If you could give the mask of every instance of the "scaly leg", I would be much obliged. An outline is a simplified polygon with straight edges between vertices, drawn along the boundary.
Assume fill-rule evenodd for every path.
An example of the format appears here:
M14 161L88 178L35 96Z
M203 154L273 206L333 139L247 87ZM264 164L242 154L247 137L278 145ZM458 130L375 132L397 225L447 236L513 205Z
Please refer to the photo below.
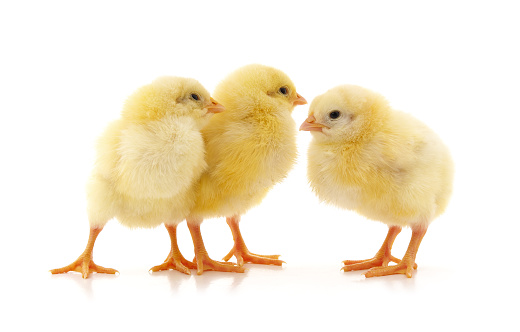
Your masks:
M235 216L226 218L227 223L229 226L232 232L234 240L234 246L231 250L222 260L227 261L234 255L237 259L238 266L243 266L244 262L248 262L258 264L272 265L276 265L281 266L284 261L278 259L281 255L259 255L251 253L246 246L240 231L239 226L240 216Z
M85 251L80 255L78 259L69 265L61 268L50 270L51 274L57 274L69 272L73 271L82 273L82 277L86 279L90 273L96 272L97 273L101 273L114 274L119 272L114 269L101 267L93 262L93 248L97 237L103 228L104 227L91 227L88 242Z
M407 250L402 260L398 264L394 266L382 267L375 267L369 270L365 275L366 278L378 276L382 276L396 274L405 274L408 278L412 278L412 270L417 268L415 261L416 255L421 242L427 230L427 226L412 227L412 236Z
M201 234L200 229L200 223L191 223L187 220L190 233L194 244L195 258L197 265L197 274L200 275L206 270L209 270L225 272L243 272L246 270L242 267L239 267L232 263L215 261L210 258L205 248Z
M389 226L389 230L386 237L384 242L380 249L373 258L364 260L347 260L343 261L345 266L341 269L346 272L357 270L363 270L381 266L386 267L389 263L391 261L399 264L400 260L391 255L391 249L396 237L401 231L401 227L397 226Z
M171 249L169 254L164 263L153 267L149 270L153 272L168 270L171 269L176 270L189 275L191 274L190 269L196 269L198 265L185 259L181 253L178 246L177 242L176 229L177 225L170 225L164 224L169 234L171 242Z

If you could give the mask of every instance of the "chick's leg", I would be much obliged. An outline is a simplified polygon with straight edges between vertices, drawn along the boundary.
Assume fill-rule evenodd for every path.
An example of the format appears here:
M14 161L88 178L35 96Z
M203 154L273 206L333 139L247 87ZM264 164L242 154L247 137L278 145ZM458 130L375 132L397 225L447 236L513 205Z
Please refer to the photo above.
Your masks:
M191 273L189 269L195 269L197 268L196 264L185 259L182 255L179 249L177 241L176 231L177 225L172 225L164 224L169 234L171 242L171 249L169 254L163 264L152 267L150 271L154 272L168 270L170 269L179 271L186 274L190 275Z
M235 216L226 218L227 223L229 226L233 235L234 241L234 246L231 250L222 260L227 261L234 255L237 259L238 266L243 266L243 262L248 262L258 264L272 265L276 265L281 266L284 261L278 259L280 255L261 255L250 253L243 239L240 231L239 226L240 216Z
M384 267L388 266L389 262L399 263L400 260L391 255L391 249L396 237L400 233L402 228L398 226L390 226L388 233L383 244L380 249L373 258L364 260L347 260L343 261L345 266L341 269L346 272L349 271L371 269L369 268L384 266Z
M412 270L417 268L415 261L416 255L421 242L428 228L424 226L422 226L412 228L412 237L409 244L408 248L403 258L397 265L384 267L375 267L369 270L365 275L366 278L372 277L389 275L396 274L405 274L408 278L412 278Z
M57 274L69 272L73 271L82 273L82 277L86 279L90 273L96 272L97 273L101 273L114 274L119 272L114 269L101 267L93 262L93 248L97 237L103 228L104 227L91 227L88 242L85 251L80 255L78 259L69 265L62 268L54 269L50 271L53 274Z
M225 272L243 272L246 270L242 267L239 267L232 263L215 261L210 258L205 248L201 234L200 229L200 223L191 223L188 219L188 227L194 244L195 258L197 266L197 274L200 275L206 270L209 270Z

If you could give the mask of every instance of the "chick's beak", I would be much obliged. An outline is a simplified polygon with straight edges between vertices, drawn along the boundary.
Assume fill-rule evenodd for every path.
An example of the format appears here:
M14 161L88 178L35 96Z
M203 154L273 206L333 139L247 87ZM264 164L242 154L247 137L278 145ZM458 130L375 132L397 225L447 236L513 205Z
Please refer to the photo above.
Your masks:
M211 105L207 107L208 113L219 113L224 111L225 109L225 107L224 106L220 104L212 98L210 98L211 102Z
M293 106L299 105L303 105L307 104L307 103L306 99L297 93L296 99L293 100Z
M321 132L323 128L329 128L326 126L316 122L316 118L311 114L302 124L299 129L301 131L319 131Z

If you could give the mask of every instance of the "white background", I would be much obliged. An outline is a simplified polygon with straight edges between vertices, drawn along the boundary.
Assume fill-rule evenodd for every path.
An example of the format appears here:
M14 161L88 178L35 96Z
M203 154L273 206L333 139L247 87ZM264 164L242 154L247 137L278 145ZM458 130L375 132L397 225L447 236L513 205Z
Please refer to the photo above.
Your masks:
M3 1L0 6L0 112L1 176L0 292L1 330L106 330L110 329L255 330L308 329L371 330L383 327L393 330L510 330L518 329L518 283L519 180L518 169L520 65L518 10L514 1L437 1L428 3L416 1L340 1L286 2L278 1L227 1L201 2L113 1ZM210 91L231 71L248 63L261 63L285 70L308 101L336 85L353 82L384 94L394 107L413 114L437 131L451 149L456 165L455 190L448 211L431 225L417 256L418 269L411 280L401 275L366 280L360 272L341 273L342 260L370 258L378 250L388 230L385 225L319 202L308 187L306 177L306 151L310 138L309 132L298 132L299 160L287 180L276 186L262 203L242 217L241 229L250 250L260 254L283 254L284 267L248 266L246 274L207 273L189 276L172 271L150 275L147 269L162 262L169 251L169 237L163 227L151 230L129 230L112 220L99 236L94 252L96 264L119 269L119 276L94 275L84 281L79 274L52 276L47 270L71 263L84 249L88 235L84 188L94 158L93 143L109 121L118 117L125 98L137 88L162 75L194 76ZM213 259L221 259L232 246L232 236L223 219L208 220L201 226L207 248ZM180 248L189 259L194 254L185 222L178 229ZM393 253L399 258L405 253L411 233L408 228L397 237ZM293 116L298 125L307 117L307 105L296 107Z

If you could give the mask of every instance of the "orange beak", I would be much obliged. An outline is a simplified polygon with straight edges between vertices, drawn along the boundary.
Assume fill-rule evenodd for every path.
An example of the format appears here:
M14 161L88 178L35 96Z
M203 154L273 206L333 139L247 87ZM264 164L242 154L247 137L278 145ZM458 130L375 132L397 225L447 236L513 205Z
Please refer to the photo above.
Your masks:
M225 107L224 106L220 104L212 98L210 98L212 104L211 105L207 107L208 113L219 113L224 111L225 109Z
M296 99L293 100L293 106L299 105L303 105L307 104L307 103L306 99L297 93Z
M314 122L316 121L315 116L311 114L302 124L299 129L301 131L318 131L322 132L323 127L324 128L328 128L327 126Z

